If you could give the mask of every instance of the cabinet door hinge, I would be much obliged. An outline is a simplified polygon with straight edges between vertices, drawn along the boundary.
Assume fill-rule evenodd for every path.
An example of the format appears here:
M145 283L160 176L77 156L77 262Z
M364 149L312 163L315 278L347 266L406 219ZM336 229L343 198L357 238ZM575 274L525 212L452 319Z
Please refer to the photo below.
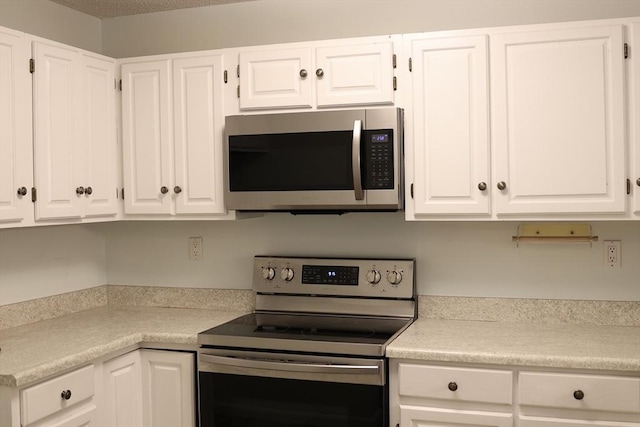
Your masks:
M626 43L624 43L624 58L627 59L629 55L629 45Z
M409 58L409 71L412 72L412 58Z
M37 200L37 191L35 187L32 187L31 192L31 199L34 204Z
M632 180L628 179L626 181L626 194L629 195L631 194L631 181Z
M29 69L30 73L34 73L35 71L35 61L33 58L29 60Z
M123 86L122 79L120 79L119 82L119 90L122 91Z
M228 74L227 70L224 70L223 76L223 80L226 85L228 82Z
M397 77L394 76L393 79L393 89L394 91L397 90Z
M237 89L237 98L240 98L240 87L238 84Z
M121 191L121 196L124 201L125 199L125 190L123 187Z
M237 67L237 74L236 72L238 79L240 76L240 68L238 64Z
M397 67L397 58L396 54L393 54L392 59L393 68L396 69Z
M412 200L414 197L414 185L415 184L411 183L410 189L410 193Z

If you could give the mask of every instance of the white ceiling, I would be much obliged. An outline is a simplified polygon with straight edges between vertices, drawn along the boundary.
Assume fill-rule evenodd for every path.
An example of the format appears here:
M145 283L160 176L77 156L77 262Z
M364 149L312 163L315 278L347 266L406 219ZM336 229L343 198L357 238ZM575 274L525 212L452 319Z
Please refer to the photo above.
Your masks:
M76 10L96 17L100 19L147 13L173 10L178 9L235 3L255 0L52 0L52 1Z

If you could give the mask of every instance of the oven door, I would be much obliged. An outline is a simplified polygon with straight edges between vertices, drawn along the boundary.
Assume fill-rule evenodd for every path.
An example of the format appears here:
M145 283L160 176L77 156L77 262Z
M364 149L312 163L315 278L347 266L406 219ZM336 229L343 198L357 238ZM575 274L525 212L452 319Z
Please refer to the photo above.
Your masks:
M385 359L367 359L305 355L280 354L262 352L202 349L199 356L200 427L383 427L388 427L388 405L387 368Z

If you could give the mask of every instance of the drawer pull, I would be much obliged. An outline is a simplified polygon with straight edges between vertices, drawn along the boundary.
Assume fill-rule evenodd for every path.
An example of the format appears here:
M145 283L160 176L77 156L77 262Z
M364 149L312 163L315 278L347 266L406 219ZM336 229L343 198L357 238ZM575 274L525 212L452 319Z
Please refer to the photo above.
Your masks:
M61 393L61 398L65 400L69 400L70 399L72 394L70 390L63 390Z
M458 386L456 382L450 382L448 385L448 389L453 392L454 390L455 392L458 388Z
M577 400L582 400L584 397L584 392L581 390L576 390L575 392L574 390L573 397Z

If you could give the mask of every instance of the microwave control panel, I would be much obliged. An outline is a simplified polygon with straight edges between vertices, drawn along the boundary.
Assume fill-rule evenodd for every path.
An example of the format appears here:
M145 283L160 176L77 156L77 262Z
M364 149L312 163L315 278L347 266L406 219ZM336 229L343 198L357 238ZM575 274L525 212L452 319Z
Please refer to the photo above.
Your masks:
M366 189L394 189L394 163L393 140L393 130L370 130L364 132L364 144L365 150L364 157L366 161L365 176L363 177Z

